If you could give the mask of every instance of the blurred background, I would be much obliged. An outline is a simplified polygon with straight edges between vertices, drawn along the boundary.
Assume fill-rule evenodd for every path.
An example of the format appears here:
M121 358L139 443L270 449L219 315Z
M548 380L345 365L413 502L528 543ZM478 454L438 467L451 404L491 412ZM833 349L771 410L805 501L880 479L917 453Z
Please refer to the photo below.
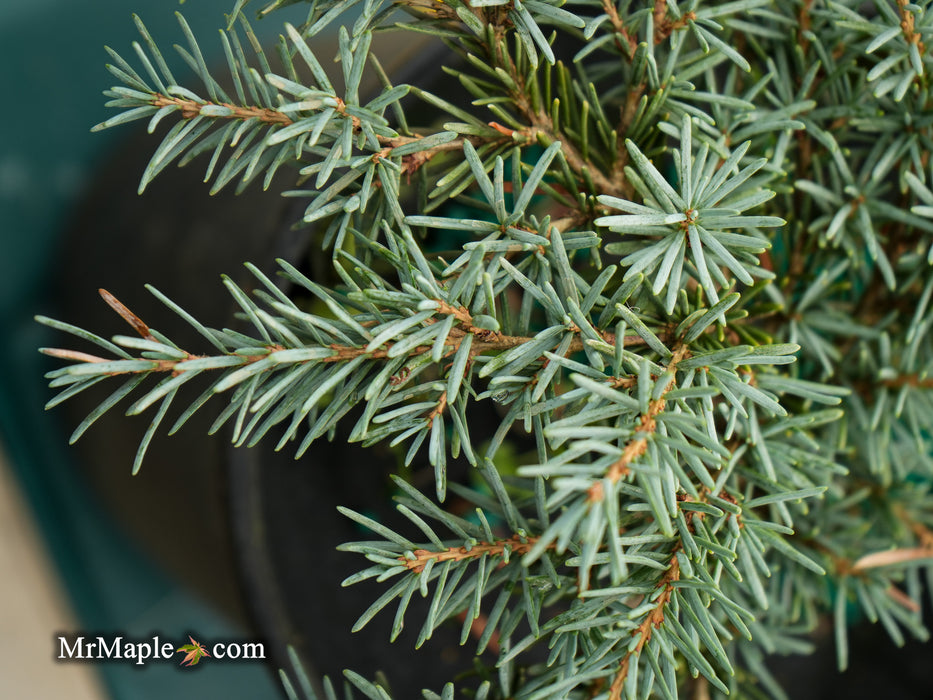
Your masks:
M137 183L170 118L149 136L145 120L94 134L89 129L113 115L101 93L118 82L106 69L105 44L137 66L131 43L140 39L131 13L139 13L181 83L201 87L171 46L185 40L174 13L181 9L218 80L227 73L219 36L234 0L151 0L36 1L29 3L0 2L0 83L5 105L0 114L0 294L0 341L6 352L0 367L0 605L0 698L158 700L170 697L283 698L276 669L291 665L285 650L290 644L313 678L349 667L368 677L388 669L399 697L415 697L419 687L439 687L470 663L453 631L437 634L421 663L411 661L417 626L389 647L390 615L351 636L352 623L382 591L374 581L341 591L339 581L365 565L334 547L366 536L334 508L338 503L392 522L387 475L399 467L394 453L347 451L345 434L315 449L300 462L266 447L234 451L222 436L205 436L222 403L196 416L172 438L160 427L138 475L130 476L135 450L154 413L126 418L119 406L96 422L74 446L68 444L73 429L117 387L98 385L48 412L43 407L55 394L42 375L63 364L37 352L43 346L95 352L94 346L34 322L36 314L56 318L105 336L133 333L100 299L96 290L103 286L151 326L195 353L203 349L196 334L143 288L150 282L208 326L234 325L234 304L219 279L226 272L246 291L255 283L242 264L251 260L272 277L279 256L313 275L323 268L306 231L293 229L308 201L283 199L278 193L294 184L294 172L277 176L268 193L254 185L237 197L231 187L212 197L203 181L204 160L167 171L138 196ZM61 634L186 641L260 641L266 644L267 662L205 662L185 670L174 661L139 666L117 662L76 663L55 661ZM394 83L418 80L445 95L456 88L440 74L439 44L391 32L376 40L374 49ZM247 11L269 56L285 21L301 24L308 6L300 3L259 22ZM315 49L324 64L336 53L334 34L316 37ZM364 95L381 89L370 74L361 90ZM179 396L170 415L178 414L194 397Z
M195 0L180 6L177 0L113 0L0 2L0 133L5 134L0 149L0 339L6 355L0 366L0 619L0 698L140 699L178 697L277 698L283 696L271 663L205 664L183 670L174 662L137 666L115 663L62 663L54 661L57 635L83 632L184 640L189 633L209 639L256 639L231 573L231 551L220 506L223 484L186 442L174 445L170 454L157 448L137 478L130 477L135 442L148 419L99 426L92 449L70 449L68 436L80 420L76 412L42 410L52 395L41 375L56 365L36 352L40 346L77 344L33 322L36 313L83 323L67 314L73 307L101 307L96 288L116 284L116 295L143 298L145 279L133 263L156 250L153 266L193 257L159 231L184 229L185 207L196 210L198 198L167 206L165 190L121 209L120 198L135 199L136 184L156 138L142 139L145 123L93 134L89 128L111 116L101 92L117 82L105 69L107 44L132 61L131 42L139 39L131 14L137 11L166 54L175 58L172 44L183 40L174 12L183 11L209 60L223 60L218 34L233 0ZM263 39L279 34L283 20L302 21L300 10L255 25ZM210 199L195 172L183 184L192 197ZM179 287L177 266L164 273L163 287ZM108 321L104 335L127 331ZM145 226L149 208L159 227ZM216 273L209 283L220 288Z

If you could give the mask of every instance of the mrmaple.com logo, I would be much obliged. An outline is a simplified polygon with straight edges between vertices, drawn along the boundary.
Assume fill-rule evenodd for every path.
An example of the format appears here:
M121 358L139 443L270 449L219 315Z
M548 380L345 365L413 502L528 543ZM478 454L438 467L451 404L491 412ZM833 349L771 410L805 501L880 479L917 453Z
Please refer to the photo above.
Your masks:
M261 660L266 658L263 644L258 642L216 642L212 644L202 644L189 635L188 642L178 645L170 641L163 641L156 635L144 640L129 640L122 636L106 637L75 636L71 638L64 636L57 636L57 659L64 661L116 660L143 665L151 661L180 660L180 666L196 666L203 658L242 660Z

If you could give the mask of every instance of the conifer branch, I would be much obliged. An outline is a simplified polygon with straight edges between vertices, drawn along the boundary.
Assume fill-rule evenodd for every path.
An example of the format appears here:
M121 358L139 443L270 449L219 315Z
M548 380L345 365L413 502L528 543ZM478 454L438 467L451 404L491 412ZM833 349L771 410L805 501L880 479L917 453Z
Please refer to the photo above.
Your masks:
M647 412L640 417L638 425L635 429L636 436L626 444L621 457L611 465L605 474L605 478L614 483L625 477L629 472L629 466L633 461L642 456L647 448L649 435L656 430L655 418L666 408L665 395L676 386L676 372L678 364L689 356L689 347L685 344L680 344L674 349L673 354L666 368L672 375L660 397L651 401ZM588 501L592 504L602 501L605 495L602 480L595 482L588 492Z
M545 111L539 111L529 98L525 78L519 71L512 57L507 53L503 54L497 49L494 55L489 57L504 67L510 77L509 93L517 109L529 122L529 130L542 136L549 142L560 142L563 155L573 172L583 178L589 177L601 193L624 196L623 192L594 164L584 158L568 136L557 130L549 114ZM501 46L503 42L501 30L497 29L499 33L496 47Z
M905 374L894 377L881 380L880 384L886 387L896 389L907 386L908 387L922 389L929 389L933 388L933 378L928 377L915 374Z
M399 562L409 570L417 573L422 571L428 562L432 560L438 563L446 561L461 561L479 559L483 554L495 557L502 557L516 555L523 555L529 552L537 541L537 537L522 537L517 534L509 538L490 542L479 542L470 546L451 547L443 550L435 551L423 549L417 549L412 552L413 558L402 556L398 558Z
M535 339L530 336L512 336L476 327L472 316L465 307L455 307L441 300L436 300L436 312L442 316L453 316L457 322L448 335L444 357L454 354L467 336L471 336L470 356L475 357L490 352L504 351L529 343ZM346 362L362 357L374 360L385 360L392 357L391 351L394 343L390 342L370 351L366 346L331 344L327 346L332 352L323 357L299 361L293 364ZM171 373L175 375L185 371L183 363L195 360L205 360L211 356L180 351L185 356L174 359L150 359L142 356L131 359L149 364L145 367L133 367L105 372L109 377L125 374ZM100 290L107 303L113 308L133 327L147 338L155 340L147 325L106 290ZM56 358L91 364L109 362L107 358L62 348L41 348L42 353ZM263 351L251 354L230 353L246 365L268 358L275 353L292 349L278 343L260 344L255 346ZM577 336L568 347L567 354L583 351L585 344L580 329L571 324L570 328ZM637 334L630 334L624 340L625 346L637 345L643 342ZM604 331L601 335L606 344L615 345L618 340L614 334ZM410 354L415 356L429 351L431 346L419 345L410 350ZM436 319L427 319L427 325L437 323ZM626 383L624 379L617 382L618 387Z
M798 11L797 19L798 23L797 32L797 39L804 53L808 51L810 45L810 41L807 35L811 30L812 23L811 14L813 6L815 0L803 0Z
M655 630L663 624L667 607L674 590L674 584L680 580L680 566L675 549L670 558L670 564L655 589L660 591L653 607L632 634L638 637L638 641L633 649L625 654L619 665L609 689L609 700L621 700L625 682L628 676L633 658L637 660L646 644L650 642Z
M892 510L894 516L907 526L917 539L919 546L909 547L899 547L870 553L861 556L853 563L840 564L845 572L857 574L862 573L870 569L917 561L933 559L933 530L910 516L903 505L898 502Z
M668 3L664 0L655 0L654 13L654 41L657 46L669 38L672 33L688 26L688 22L696 20L697 16L694 11L687 11L680 17L672 20L668 16Z
M620 662L609 690L609 700L621 700L626 679L631 670L632 659L637 661L643 649L651 640L654 633L664 622L666 613L677 582L682 578L678 553L682 552L684 545L681 538L675 545L669 556L669 565L655 587L655 591L661 591L654 600L655 604L635 630L632 631L632 636L638 636L638 641L633 649L627 651ZM688 530L693 530L693 518L703 518L702 513L692 512L686 513L686 522ZM706 502L701 491L701 498L697 499L698 502Z
M199 116L204 108L225 107L229 112L218 116L212 114L212 118L244 120L256 119L265 124L288 126L293 123L293 119L284 113L273 109L251 106L242 106L230 103L220 103L207 101L201 102L188 98L176 97L154 93L149 103L156 108L173 107L177 108L184 119L192 119Z
M183 119L190 120L200 116L203 109L220 107L226 109L227 113L211 113L211 119L227 119L245 121L255 119L264 124L279 126L288 126L295 123L294 119L287 114L273 109L253 106L242 106L230 103L204 101L200 102L189 98L174 97L154 93L150 102L153 107L177 107ZM468 141L476 145L490 142L490 139L476 136L469 136L450 140L404 156L405 172L410 175L416 171L436 155L441 153L462 151L464 141ZM399 135L393 136L376 135L382 150L374 154L373 158L387 158L391 156L392 149L421 141L425 137L415 132L410 136ZM361 125L359 117L348 114L345 103L340 97L335 97L336 112L351 120L355 131L359 132ZM502 134L510 141L521 140L512 129ZM534 140L534 134L525 135L525 140Z
M903 31L904 37L908 44L915 44L919 53L923 54L926 50L920 34L915 28L915 17L914 12L910 9L911 3L907 0L896 0L897 5L901 16L901 27Z
M621 53L630 60L633 58L638 45L637 37L633 36L626 28L623 20L619 15L614 0L601 0L602 6L604 11L607 15L611 24L617 35L615 42Z

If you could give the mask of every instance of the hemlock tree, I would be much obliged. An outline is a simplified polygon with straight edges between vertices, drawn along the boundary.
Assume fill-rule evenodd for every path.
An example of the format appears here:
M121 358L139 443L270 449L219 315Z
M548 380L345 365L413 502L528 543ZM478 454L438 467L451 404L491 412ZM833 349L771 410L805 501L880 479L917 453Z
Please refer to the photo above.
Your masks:
M920 619L921 574L933 557L931 325L933 321L933 116L932 4L742 0L727 3L597 0L320 0L276 47L284 68L273 72L238 3L221 37L229 74L215 79L185 21L182 56L200 78L200 86L180 87L144 25L131 62L110 51L118 84L107 93L119 113L99 129L139 119L175 122L156 149L141 187L172 163L204 155L212 188L247 184L294 166L314 244L327 251L340 284L327 289L284 261L281 273L313 303L288 296L259 271L255 299L225 279L252 331L208 329L154 289L150 290L205 338L202 348L181 348L104 294L140 337L105 339L60 321L40 321L101 347L103 354L46 348L69 364L50 373L54 405L102 381L114 391L76 430L73 439L124 398L133 399L127 414L154 413L133 471L183 383L204 380L202 396L173 415L172 433L195 412L222 403L214 428L230 421L238 446L269 440L300 455L356 407L351 441L397 445L409 459L425 450L435 471L435 491L423 494L399 475L396 501L412 527L397 532L345 508L344 514L373 531L374 540L344 545L367 561L346 584L378 576L386 592L361 616L357 628L379 613L420 628L422 642L441 624L462 624L463 643L481 652L497 637L500 658L475 691L476 698L652 698L783 695L763 665L765 654L800 652L821 614L834 615L839 667L847 666L846 607L854 602L896 640L927 636ZM369 50L374 31L388 28L436 35L450 45L450 71L474 100L464 109L413 85L393 85ZM503 446L518 433L532 435L537 453L512 474L503 469ZM471 435L470 406L485 404L501 412L501 428L487 441ZM342 82L331 82L316 48L341 19L337 43ZM446 482L446 459L464 454L488 488ZM470 518L444 510L449 490L476 505ZM386 691L348 671L347 681L369 698L389 698ZM426 620L404 616L415 594L432 600ZM385 87L367 98L359 88L363 73L378 75ZM405 114L426 105L438 116L416 126ZM297 0L278 0L260 10L262 16Z

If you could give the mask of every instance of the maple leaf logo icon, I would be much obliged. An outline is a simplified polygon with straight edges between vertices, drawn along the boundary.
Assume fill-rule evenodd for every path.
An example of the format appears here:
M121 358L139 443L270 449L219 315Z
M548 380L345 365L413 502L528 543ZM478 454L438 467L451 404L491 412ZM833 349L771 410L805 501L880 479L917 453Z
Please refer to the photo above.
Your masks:
M200 661L202 657L210 657L210 655L206 650L203 645L195 640L189 635L190 644L183 645L175 651L178 652L186 652L186 657L182 660L181 665L186 666L191 666L195 665Z

